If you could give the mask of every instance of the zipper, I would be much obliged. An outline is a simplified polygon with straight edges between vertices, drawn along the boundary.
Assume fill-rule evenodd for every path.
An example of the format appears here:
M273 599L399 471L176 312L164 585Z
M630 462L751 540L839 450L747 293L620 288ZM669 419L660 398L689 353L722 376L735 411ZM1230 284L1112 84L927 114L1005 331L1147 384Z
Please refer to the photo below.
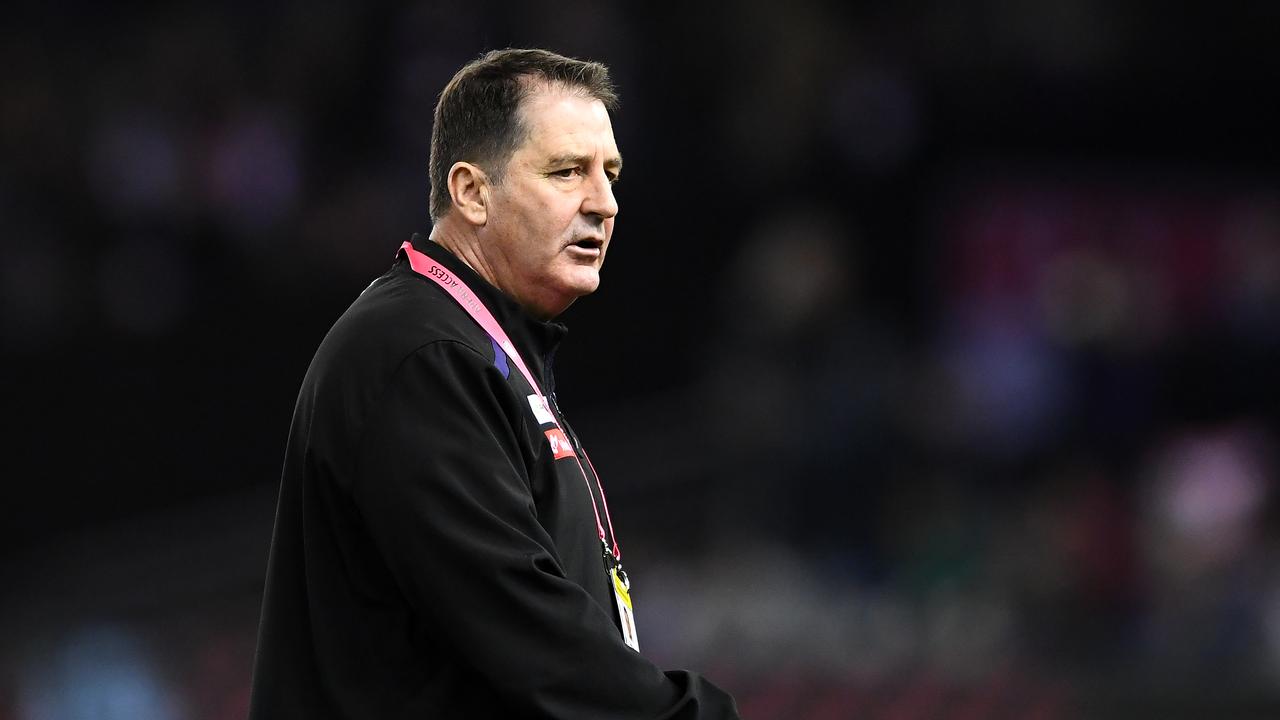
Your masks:
M588 491L592 498L593 506L599 500L601 507L605 507L606 519L607 517L607 508L599 478L595 475L593 467L589 472L589 461L584 462L586 455L576 434L569 425L559 406L555 392L551 391L548 395L553 411L558 417L562 424L562 428L570 440L578 459L580 468L586 481ZM615 568L629 588L629 581L619 562L611 549L610 541L616 546L617 542L612 533L612 527L608 527L608 539L601 538L605 557L606 573ZM596 481L594 487L592 481Z
M555 392L551 390L549 397L552 407L556 414L562 422L564 428L577 454L581 456L583 452L580 442L576 434L568 423L558 404L557 398Z

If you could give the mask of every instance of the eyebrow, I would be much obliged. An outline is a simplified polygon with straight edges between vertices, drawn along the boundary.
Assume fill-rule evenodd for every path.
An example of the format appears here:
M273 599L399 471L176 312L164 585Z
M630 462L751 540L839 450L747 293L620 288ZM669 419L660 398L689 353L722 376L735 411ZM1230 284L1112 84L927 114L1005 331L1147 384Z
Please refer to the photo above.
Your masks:
M589 155L568 153L551 157L546 164L549 166L557 166L569 164L583 166L590 164L593 158ZM621 155L617 155L605 160L604 166L607 170L611 169L617 176L621 173L623 162Z

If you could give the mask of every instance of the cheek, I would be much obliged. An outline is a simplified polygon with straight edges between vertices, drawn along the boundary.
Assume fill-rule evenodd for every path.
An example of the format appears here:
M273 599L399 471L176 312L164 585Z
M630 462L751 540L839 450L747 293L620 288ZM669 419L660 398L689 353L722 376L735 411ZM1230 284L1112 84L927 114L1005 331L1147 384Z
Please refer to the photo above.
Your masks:
M538 232L544 235L553 234L557 235L570 224L574 213L567 211L565 204L555 202L554 199L543 199L530 205L525 217L529 228L537 228Z

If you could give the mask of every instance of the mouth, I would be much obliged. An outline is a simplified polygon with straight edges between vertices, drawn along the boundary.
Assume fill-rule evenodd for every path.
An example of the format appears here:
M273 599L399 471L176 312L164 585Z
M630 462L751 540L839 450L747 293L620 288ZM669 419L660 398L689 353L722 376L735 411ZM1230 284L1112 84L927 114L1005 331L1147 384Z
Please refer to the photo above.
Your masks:
M603 240L596 238L582 238L570 244L570 247L576 247L585 250L600 250L603 246Z
M566 248L575 254L590 257L597 257L601 254L604 244L604 240L597 238L583 238L569 244Z

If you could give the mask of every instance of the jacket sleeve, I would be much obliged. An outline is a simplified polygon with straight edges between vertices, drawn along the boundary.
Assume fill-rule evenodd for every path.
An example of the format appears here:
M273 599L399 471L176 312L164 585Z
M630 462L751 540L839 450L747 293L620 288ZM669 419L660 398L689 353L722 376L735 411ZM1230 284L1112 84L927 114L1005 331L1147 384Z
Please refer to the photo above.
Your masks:
M444 340L424 346L403 362L366 425L354 495L369 530L408 603L457 655L484 677L517 717L670 719L737 718L732 699L720 689L687 672L665 673L625 645L609 614L561 570L551 538L538 521L520 444L509 417L511 393L502 377L483 356L463 344Z

